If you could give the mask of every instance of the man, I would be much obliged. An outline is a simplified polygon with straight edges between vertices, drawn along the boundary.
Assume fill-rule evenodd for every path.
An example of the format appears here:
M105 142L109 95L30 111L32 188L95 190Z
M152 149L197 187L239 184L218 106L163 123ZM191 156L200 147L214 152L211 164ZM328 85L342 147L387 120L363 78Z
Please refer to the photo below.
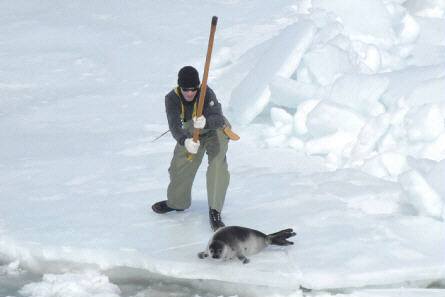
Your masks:
M229 138L224 133L223 129L228 124L222 113L221 105L217 100L216 96L212 89L208 86L205 96L203 115L196 117L200 88L200 81L198 71L191 66L185 66L178 72L178 86L165 96L166 113L170 130L177 142L169 169L170 181L167 191L167 199L153 204L152 208L154 212L163 214L172 211L182 211L190 207L192 186L196 173L206 151L208 158L208 165L206 177L210 224L213 231L224 226L220 215L224 202L230 178L226 156ZM195 143L192 138L194 128L200 129L200 141ZM192 159L188 158L191 153Z

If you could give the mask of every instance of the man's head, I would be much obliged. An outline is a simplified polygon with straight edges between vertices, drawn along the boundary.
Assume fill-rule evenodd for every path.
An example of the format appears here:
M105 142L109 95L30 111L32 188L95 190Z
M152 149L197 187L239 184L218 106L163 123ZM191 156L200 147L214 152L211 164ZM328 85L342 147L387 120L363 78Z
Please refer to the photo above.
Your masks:
M182 68L181 68L178 73L178 84L181 90L181 92L184 98L188 101L192 101L195 97L197 93L200 83L199 75L198 71L193 67L191 66L186 66Z

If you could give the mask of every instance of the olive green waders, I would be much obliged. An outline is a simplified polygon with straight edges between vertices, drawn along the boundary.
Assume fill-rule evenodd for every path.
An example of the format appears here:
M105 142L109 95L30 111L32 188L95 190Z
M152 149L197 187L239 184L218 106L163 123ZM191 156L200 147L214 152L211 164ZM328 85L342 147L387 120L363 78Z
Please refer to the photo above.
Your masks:
M209 207L220 212L223 208L226 192L229 184L230 176L226 156L229 139L224 133L222 128L214 130L201 129L200 142L200 146L198 152L194 155L192 160L187 159L188 153L184 145L176 144L176 145L169 169L170 183L167 190L168 206L175 209L185 209L190 207L191 203L191 199L192 185L197 171L202 161L205 151L208 156L208 166L206 175L207 193ZM189 122L183 124L189 124Z

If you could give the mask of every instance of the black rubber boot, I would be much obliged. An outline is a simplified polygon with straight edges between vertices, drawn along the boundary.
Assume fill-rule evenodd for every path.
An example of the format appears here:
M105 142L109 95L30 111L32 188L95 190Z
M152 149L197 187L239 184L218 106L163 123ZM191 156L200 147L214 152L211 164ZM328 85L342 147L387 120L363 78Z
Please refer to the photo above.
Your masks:
M157 213L162 214L173 211L183 211L182 209L178 209L170 208L167 204L167 200L163 200L163 201L156 202L156 203L152 205L152 210Z
M217 210L213 209L209 209L209 215L210 225L213 231L215 231L219 229L220 228L225 226L226 225L222 222L220 213Z

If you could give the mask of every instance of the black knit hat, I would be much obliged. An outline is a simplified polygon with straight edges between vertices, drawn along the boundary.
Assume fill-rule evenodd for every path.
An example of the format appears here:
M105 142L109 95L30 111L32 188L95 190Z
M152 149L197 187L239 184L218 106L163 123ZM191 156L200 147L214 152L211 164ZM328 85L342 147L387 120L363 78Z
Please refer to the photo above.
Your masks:
M178 73L178 83L179 87L184 88L191 88L198 87L200 84L199 74L197 70L194 67L190 66L186 66L182 68L181 68Z

